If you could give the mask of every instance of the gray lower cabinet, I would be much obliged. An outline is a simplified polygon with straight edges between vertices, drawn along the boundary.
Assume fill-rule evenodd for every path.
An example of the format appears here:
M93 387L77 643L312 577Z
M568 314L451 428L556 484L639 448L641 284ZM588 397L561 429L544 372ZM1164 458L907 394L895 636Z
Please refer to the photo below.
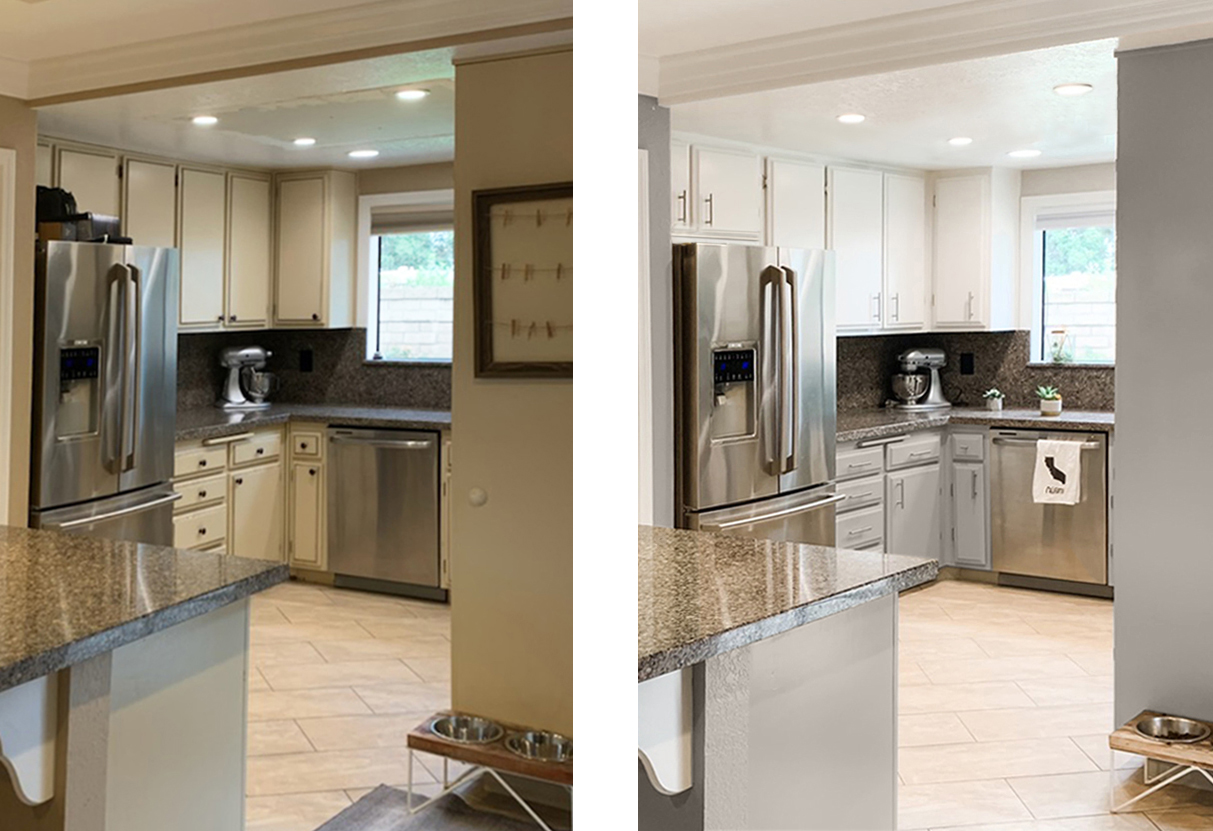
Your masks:
M885 550L889 553L924 557L939 558L941 550L941 467L937 463L890 472L886 476L886 531Z
M990 567L986 520L987 504L984 464L977 462L954 462L952 466L952 508L954 543L954 557L956 565L983 568Z

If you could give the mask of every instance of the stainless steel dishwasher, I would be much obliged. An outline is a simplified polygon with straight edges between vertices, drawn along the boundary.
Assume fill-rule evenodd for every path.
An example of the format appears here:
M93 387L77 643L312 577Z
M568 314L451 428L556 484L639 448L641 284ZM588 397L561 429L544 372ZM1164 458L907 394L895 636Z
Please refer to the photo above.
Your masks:
M1106 434L1056 431L1000 430L991 433L991 542L993 567L1002 583L1050 588L1037 578L1069 584L1081 591L1083 584L1106 587L1108 574L1107 483L1107 443ZM1032 485L1037 439L1082 440L1081 496L1078 505L1037 504L1033 499ZM1083 593L1106 594L1103 590Z
M329 561L335 585L445 600L447 592L440 587L439 500L439 433L433 432L332 427L327 431L329 448L327 485Z

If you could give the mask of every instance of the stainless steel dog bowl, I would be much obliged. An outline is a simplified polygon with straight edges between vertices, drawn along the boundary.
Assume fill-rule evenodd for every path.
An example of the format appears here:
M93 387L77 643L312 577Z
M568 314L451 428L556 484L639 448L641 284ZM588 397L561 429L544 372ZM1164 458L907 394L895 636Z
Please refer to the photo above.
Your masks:
M488 744L499 740L504 732L502 727L496 723L484 718L464 715L451 715L438 718L431 723L430 728L433 733L443 738L456 742L470 744Z
M906 403L915 403L927 393L928 375L900 373L892 375L891 382L893 391L897 398Z
M572 739L554 733L543 731L526 731L510 734L505 741L507 749L519 756L529 759L548 762L568 762L572 760Z
M1207 724L1186 718L1170 716L1157 716L1142 719L1135 726L1136 732L1147 739L1170 743L1196 743L1208 737L1213 731Z

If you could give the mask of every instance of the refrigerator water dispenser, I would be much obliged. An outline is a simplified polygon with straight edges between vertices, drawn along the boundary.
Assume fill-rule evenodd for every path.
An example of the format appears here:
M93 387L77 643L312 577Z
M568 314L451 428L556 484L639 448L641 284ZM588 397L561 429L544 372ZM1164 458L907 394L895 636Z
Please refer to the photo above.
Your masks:
M731 349L713 351L714 401L710 422L710 433L713 440L748 437L755 435L755 349Z

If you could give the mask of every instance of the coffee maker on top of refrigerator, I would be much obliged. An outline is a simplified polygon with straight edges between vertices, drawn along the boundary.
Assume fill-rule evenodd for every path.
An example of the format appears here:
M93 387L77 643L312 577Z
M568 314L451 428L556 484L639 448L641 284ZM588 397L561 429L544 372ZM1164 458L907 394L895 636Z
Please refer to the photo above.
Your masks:
M845 498L835 493L836 390L833 252L743 245L687 243L674 246L675 334L676 503L680 527L762 538L833 545L835 540L835 505Z

